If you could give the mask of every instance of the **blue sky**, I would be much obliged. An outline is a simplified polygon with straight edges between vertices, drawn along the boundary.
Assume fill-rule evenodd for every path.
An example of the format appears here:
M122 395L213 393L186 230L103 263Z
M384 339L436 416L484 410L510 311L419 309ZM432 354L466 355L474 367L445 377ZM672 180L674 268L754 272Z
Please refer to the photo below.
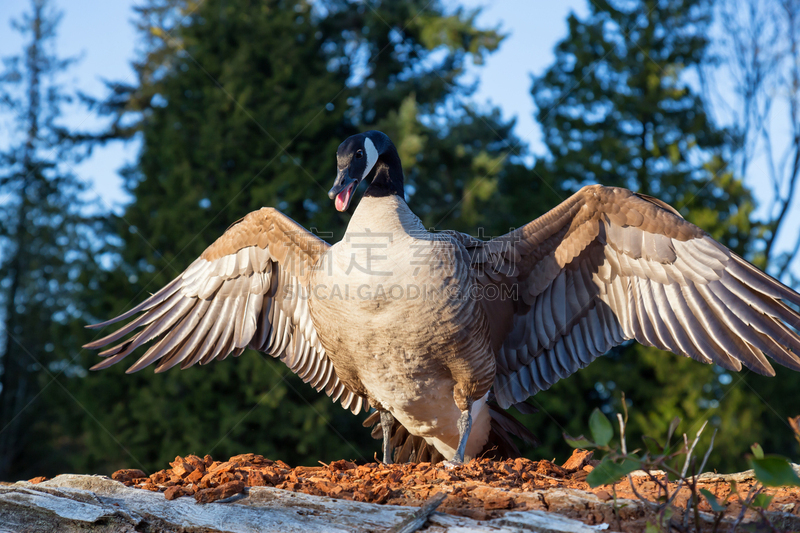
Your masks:
M134 73L129 65L134 53L136 37L132 23L134 2L126 0L56 0L54 6L64 13L58 30L57 51L60 57L79 56L81 60L70 69L62 82L68 90L80 90L93 95L104 95L103 79L135 81ZM124 201L125 197L121 189L122 182L116 171L127 161L134 160L137 147L133 144L115 143L106 148L96 149L90 159L73 168L78 176L91 183L94 190L109 208ZM0 57L19 54L23 44L18 32L10 30L9 21L30 7L27 0L0 1ZM100 124L86 110L72 109L65 113L65 122L80 129L90 129Z
M470 74L479 80L477 101L500 106L506 118L517 117L516 134L530 145L533 155L542 154L541 131L533 119L534 107L530 93L531 75L541 73L553 60L553 47L567 33L566 18L571 10L582 16L588 12L587 0L495 0L444 0L447 4L484 8L478 23L490 27L499 26L508 36L497 53L489 56L484 66L474 68ZM103 79L133 82L135 78L130 63L135 54L137 41L132 22L136 0L55 0L55 4L64 14L57 41L58 53L62 56L82 56L81 61L71 69L65 84L70 89L79 89L93 95L104 95ZM138 144L117 142L95 150L91 157L74 168L77 175L90 183L106 209L119 208L126 200L117 171L127 162L135 160ZM0 58L19 52L22 44L17 34L9 29L8 22L29 6L28 0L0 0ZM747 183L753 188L763 207L768 204L771 188L757 166L749 172ZM84 110L73 110L65 114L66 122L74 127L89 128L97 126L98 122ZM795 208L788 228L800 227L800 209ZM786 248L797 233L793 230L782 239L778 247ZM0 122L0 148L8 138ZM789 131L777 131L786 139Z
M480 101L490 102L502 108L506 117L517 116L516 134L530 144L534 153L541 154L544 150L541 140L541 130L534 120L535 107L530 92L532 74L540 74L554 61L553 48L567 33L566 17L572 11L582 16L588 13L585 0L560 0L548 2L540 0L504 0L493 2L477 0L465 0L458 3L468 7L484 7L478 22L482 25L492 27L500 26L504 33L509 34L499 51L489 57L484 66L474 69L480 83L476 97Z

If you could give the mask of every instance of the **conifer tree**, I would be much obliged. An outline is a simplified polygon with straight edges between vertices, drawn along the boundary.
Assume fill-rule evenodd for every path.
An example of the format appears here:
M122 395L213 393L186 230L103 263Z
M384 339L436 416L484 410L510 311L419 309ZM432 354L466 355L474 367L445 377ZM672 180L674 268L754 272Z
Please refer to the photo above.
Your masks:
M54 452L62 441L65 420L60 406L66 403L73 410L80 410L64 383L86 373L74 360L81 337L75 337L75 325L82 315L82 297L94 266L94 257L102 243L103 226L88 212L86 186L70 169L85 154L78 136L60 124L60 108L71 99L58 84L58 76L73 63L54 54L54 41L60 16L46 0L31 0L29 9L11 26L26 39L21 55L4 58L0 81L0 113L13 126L9 133L9 143L0 154L0 329L0 480L12 480L63 466L62 457Z

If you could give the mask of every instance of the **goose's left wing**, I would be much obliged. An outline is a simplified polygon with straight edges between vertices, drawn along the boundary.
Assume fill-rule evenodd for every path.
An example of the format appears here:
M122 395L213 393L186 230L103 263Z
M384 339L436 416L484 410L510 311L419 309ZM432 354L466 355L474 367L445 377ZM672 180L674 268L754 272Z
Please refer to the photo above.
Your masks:
M262 208L235 223L176 279L131 310L113 319L90 327L98 328L139 315L114 333L84 346L93 350L114 343L131 333L130 337L99 354L107 359L93 366L93 370L105 368L119 362L143 344L153 341L152 345L127 372L135 372L157 361L156 373L180 364L181 369L240 354L249 347L279 358L294 372L318 391L325 390L326 394L354 413L369 409L368 400L350 391L339 379L332 364L320 342L309 312L307 282L313 270L330 246L284 214L272 208Z
M504 407L517 403L588 365L591 361L628 339L738 371L743 365L762 375L775 375L766 355L785 366L800 371L800 315L785 303L800 305L800 295L743 260L661 201L623 189L589 185L552 210L526 226L488 242L467 244L483 284L500 286L484 298L495 342L497 371L494 389L499 404Z

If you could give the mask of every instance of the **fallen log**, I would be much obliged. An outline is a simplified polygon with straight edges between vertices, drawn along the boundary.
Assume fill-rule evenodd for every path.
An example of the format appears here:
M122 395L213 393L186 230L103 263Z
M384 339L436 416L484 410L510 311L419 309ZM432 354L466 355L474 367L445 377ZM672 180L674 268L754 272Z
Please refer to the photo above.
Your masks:
M51 480L35 484L25 481L0 486L0 532L63 532L132 533L145 530L170 532L190 531L242 533L263 532L321 532L388 531L417 513L417 508L349 501L305 494L269 487L250 487L243 497L232 502L201 504L190 498L167 499L161 493L131 488L104 476L62 475ZM510 512L501 518L481 522L464 517L433 513L428 520L428 532L467 531L501 533L533 531L546 532L594 533L607 528L605 524L593 526L555 514L541 511Z

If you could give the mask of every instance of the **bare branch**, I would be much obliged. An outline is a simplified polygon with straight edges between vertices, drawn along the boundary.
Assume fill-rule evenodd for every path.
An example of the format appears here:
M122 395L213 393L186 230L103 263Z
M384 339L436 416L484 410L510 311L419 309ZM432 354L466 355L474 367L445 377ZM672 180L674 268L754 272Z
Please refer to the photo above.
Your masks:
M685 477L694 450L706 426L707 426L708 420L706 420L698 431L694 440L689 448L684 466L681 473L681 477ZM686 440L686 436L684 433L684 437Z
M764 219L760 222L769 230L764 237L764 253L768 262L778 268L778 278L787 275L798 246L789 249L788 256L783 244L784 228L795 203L800 179L800 3L796 0L722 0L718 5L719 20L726 30L720 40L719 54L724 60L723 85L732 83L735 95L732 101L726 101L724 96L717 97L715 105L722 110L733 109L728 112L740 137L736 146L739 172L753 180L768 181L772 197ZM783 133L787 125L791 135L787 136ZM777 263L778 257L787 258Z

